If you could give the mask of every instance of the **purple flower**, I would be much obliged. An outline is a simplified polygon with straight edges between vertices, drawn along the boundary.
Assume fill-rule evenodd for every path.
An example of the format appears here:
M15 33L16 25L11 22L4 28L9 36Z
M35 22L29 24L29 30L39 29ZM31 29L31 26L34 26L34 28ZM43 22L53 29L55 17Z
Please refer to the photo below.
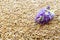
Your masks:
M36 16L35 21L40 24L44 24L49 22L49 21L53 19L54 15L55 15L53 11L52 13L50 10L50 7L49 6L46 8L42 8L38 13Z

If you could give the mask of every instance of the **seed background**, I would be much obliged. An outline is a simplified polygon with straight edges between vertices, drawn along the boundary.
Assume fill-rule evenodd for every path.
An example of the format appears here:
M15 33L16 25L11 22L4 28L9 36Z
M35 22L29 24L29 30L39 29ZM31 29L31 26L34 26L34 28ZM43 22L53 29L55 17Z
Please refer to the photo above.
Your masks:
M60 40L60 1L58 0L59 1L51 0L0 0L0 40ZM53 20L48 24L42 26L38 24L36 24L34 19L38 11L42 8L47 6L48 5L52 6L51 7L51 9L59 9L55 11L55 15L56 14Z

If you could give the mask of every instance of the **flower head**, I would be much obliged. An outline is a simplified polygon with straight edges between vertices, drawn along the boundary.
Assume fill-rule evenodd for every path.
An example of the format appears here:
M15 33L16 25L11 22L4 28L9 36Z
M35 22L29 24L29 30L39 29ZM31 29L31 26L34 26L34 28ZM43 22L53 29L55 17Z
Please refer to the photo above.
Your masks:
M51 11L49 6L46 8L42 8L38 13L36 16L35 21L38 23L43 24L47 23L51 20L52 20L55 14L54 13L52 10Z

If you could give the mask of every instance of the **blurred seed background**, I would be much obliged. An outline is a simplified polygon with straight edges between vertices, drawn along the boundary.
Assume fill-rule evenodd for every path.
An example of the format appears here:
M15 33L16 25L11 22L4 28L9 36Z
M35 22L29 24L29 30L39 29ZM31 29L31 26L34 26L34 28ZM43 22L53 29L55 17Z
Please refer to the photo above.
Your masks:
M0 40L60 40L60 1L58 0L0 0ZM57 9L55 12L56 15L55 16L53 20L48 24L42 26L38 24L36 26L35 20L34 19L38 11L42 8L47 6L50 5L52 10L53 8L54 10Z

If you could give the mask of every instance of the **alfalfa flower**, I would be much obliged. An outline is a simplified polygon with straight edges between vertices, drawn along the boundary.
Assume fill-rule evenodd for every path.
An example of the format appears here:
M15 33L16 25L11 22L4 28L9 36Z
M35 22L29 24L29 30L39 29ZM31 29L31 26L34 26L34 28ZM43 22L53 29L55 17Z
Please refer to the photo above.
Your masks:
M51 10L49 5L48 7L44 8L41 9L37 14L35 18L35 22L40 23L38 24L43 24L47 23L54 18L55 12L54 14L54 10Z

